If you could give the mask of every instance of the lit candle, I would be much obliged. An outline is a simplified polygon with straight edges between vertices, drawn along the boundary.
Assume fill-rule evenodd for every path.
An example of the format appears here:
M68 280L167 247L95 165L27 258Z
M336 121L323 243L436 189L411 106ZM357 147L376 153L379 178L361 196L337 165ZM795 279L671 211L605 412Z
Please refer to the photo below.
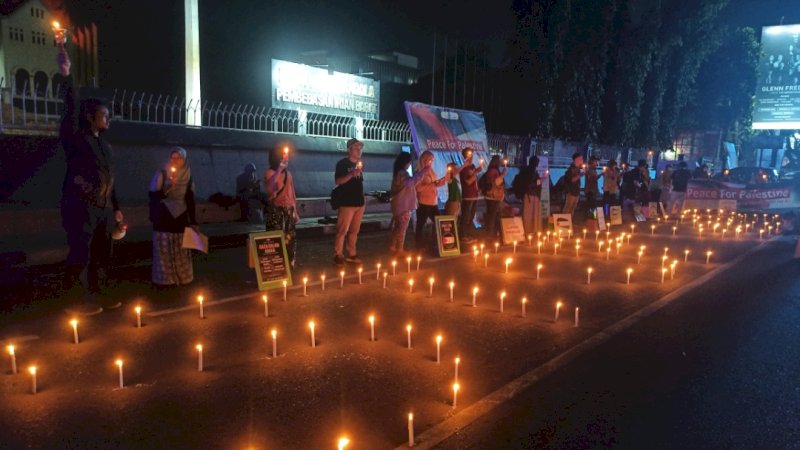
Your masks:
M454 383L453 386L453 408L457 408L457 398L460 387L459 383Z
M368 319L368 320L370 324L370 341L375 341L375 319L374 315L370 315Z
M473 288L472 302L472 306L475 307L477 306L477 294L479 290L479 289L477 286Z
M536 279L539 280L540 278L540 274L541 270L543 267L544 266L540 263L541 264L537 264L536 273Z
M315 323L311 320L308 325L309 325L310 332L311 338L311 344L312 348L316 348L315 333Z
M264 316L268 318L269 316L268 299L267 295L262 295L262 300L264 304Z
M414 279L409 279L408 283L409 287L409 293L412 294L413 294Z
M460 362L460 358L461 357L457 356L454 361L455 363L455 368L454 381L457 382L458 382L458 375Z
M675 236L676 234L677 227L675 226L673 226L672 229L672 236Z
M633 235L635 232L635 225L631 224L630 227L631 231L631 235Z
M74 344L78 344L79 342L79 337L78 330L77 325L78 327L78 322L75 318L70 321L70 324L73 330L73 340Z
M198 352L198 371L202 372L203 370L203 346L202 344L198 344L197 343L196 348Z
M488 263L489 255L487 252L485 255L484 253L484 268L486 268L488 267Z
M289 149L288 147L284 147L283 154L283 159L288 159Z
M380 276L381 263L380 262L376 264L376 280L379 280Z
M412 259L409 255L406 259L407 265L407 273L410 273L411 269L411 261Z
M287 280L283 280L282 282L283 290L283 300L284 302L287 301L287 294L288 282Z
M707 251L706 254L706 264L709 264L711 255L712 255L712 251Z
M345 448L349 443L350 442L348 438L344 437L341 437L338 441L337 445L338 449L339 450L344 450Z
M762 230L759 230L759 239L763 239L763 234L765 230L764 229L760 229Z
M537 244L537 254L541 254L541 251L542 243L540 240Z
M588 267L587 270L587 285L591 283L591 275L593 271L593 269L592 267Z
M558 247L559 249L559 243L555 243L554 246L554 253L552 254L557 255Z
M602 246L603 248L604 242L602 241L598 241L598 252L599 254L602 250Z
M325 289L326 279L326 275L324 274L322 274L320 278L321 278L321 289L324 293Z
M454 281L451 280L449 284L450 294L449 293L449 298L451 302L454 300L453 289L454 291Z
M574 230L570 229L568 231L568 239L572 240L573 231Z
M677 264L677 260L675 260L671 263L670 268L670 279L673 280L674 278L676 268Z
M416 271L419 271L420 269L420 263L422 258L421 256L417 256L416 261Z
M481 256L484 252L485 244L483 243L481 243L479 247L480 251Z
M433 294L434 280L435 282L434 277L430 277L429 280L429 297L432 297Z
M340 289L343 289L344 282L345 272L343 269L341 272L340 270Z
M664 255L666 256L668 253L669 249L670 248L666 247L664 249Z
M118 368L119 388L124 388L123 367L123 362L121 359L117 359L115 362Z
M497 243L496 241L494 244L495 252L495 254L498 253L499 245L498 241Z
M31 375L31 391L33 395L37 394L37 367L35 366L31 366L27 369Z
M412 348L411 343L411 336L412 326L413 325L409 324L406 326L407 336L407 348L410 349Z
M606 260L608 261L610 258L610 256L612 249L610 245L606 248Z
M656 229L656 225L651 225L651 236L654 235L655 229Z
M529 247L532 247L532 236L533 235L529 234L528 233L527 238L529 245Z
M518 244L516 240L514 241L513 242L513 254L516 254L517 247L517 243Z
M504 291L502 291L500 295L500 311L501 313L504 312L504 301L506 296L506 292Z
M664 267L665 263L668 258L666 255L663 255L661 258L661 266Z
M688 260L688 256L690 252L690 250L686 249L684 252L685 256L684 257L684 262L687 262Z
M521 302L522 316L522 317L526 317L526 306L528 301L526 297L523 297Z
M441 345L443 337L441 335L437 335L436 337L437 353L437 364L440 363L440 355Z
M473 252L473 260L476 265L478 264L478 260L479 252L477 249L474 249Z
M358 283L361 284L362 284L362 275L363 269L362 267L358 267L357 271L358 275Z
M579 257L580 245L581 244L577 244L575 245L576 257Z
M621 246L622 244L618 242L616 245L616 254L619 255L620 253Z
M630 280L633 269L631 268L629 268L626 270L627 276L626 284L630 284Z
M665 277L665 275L667 271L667 269L662 267L661 272L661 283L664 283Z
M12 372L12 374L17 374L17 368L15 352L15 346L13 345L8 345L7 348L10 357Z
M579 311L580 313L579 307L576 307L574 313L574 327L578 327L579 325Z
M600 231L598 230L596 230L595 233L595 240L597 241L599 239L599 235Z
M277 333L276 329L273 328L271 331L272 343L272 356L274 359L277 355Z
M562 301L561 303L560 301L556 303L555 314L554 322L557 322L558 319L560 314L560 310L562 306Z
M413 413L409 413L408 416L408 446L413 448L414 444L414 430Z
M384 272L383 275L383 289L386 289L387 285L387 282L388 272Z
M393 260L391 264L392 266L392 272L393 276L396 276L396 269L397 261L395 260Z
M303 283L303 295L304 297L308 296L307 292L308 278L309 277L303 277L302 281ZM361 270L361 268L358 269Z
M585 228L584 227L582 231L583 237L583 239L586 240L587 233L587 229Z
M512 262L513 262L512 258L507 258L505 261L505 273L507 274L509 271L509 267Z
M643 254L643 251L640 250L637 254L637 265L640 264L641 258Z

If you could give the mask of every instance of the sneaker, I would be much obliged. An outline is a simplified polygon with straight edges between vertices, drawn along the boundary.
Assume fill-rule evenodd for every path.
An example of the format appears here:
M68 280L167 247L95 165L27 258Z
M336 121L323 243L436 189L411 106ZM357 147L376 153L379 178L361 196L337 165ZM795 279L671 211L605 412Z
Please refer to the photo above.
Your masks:
M342 256L336 255L334 257L334 264L338 266L344 266L345 264L345 260Z
M64 309L68 314L84 316L90 316L98 314L102 312L103 308L97 304L89 303L81 303L79 304L73 305Z
M362 264L362 262L358 256L354 255L353 256L349 256L345 257L345 261L352 264Z

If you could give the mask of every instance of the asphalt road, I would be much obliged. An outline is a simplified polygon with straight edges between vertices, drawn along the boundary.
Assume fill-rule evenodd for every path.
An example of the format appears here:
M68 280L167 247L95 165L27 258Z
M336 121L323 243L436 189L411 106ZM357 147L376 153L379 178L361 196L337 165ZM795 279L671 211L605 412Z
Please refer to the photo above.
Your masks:
M555 373L436 447L441 449L490 448L633 448L640 449L713 448L778 449L800 448L800 346L800 262L791 259L793 242L774 243L748 258L746 264L742 264L678 300Z

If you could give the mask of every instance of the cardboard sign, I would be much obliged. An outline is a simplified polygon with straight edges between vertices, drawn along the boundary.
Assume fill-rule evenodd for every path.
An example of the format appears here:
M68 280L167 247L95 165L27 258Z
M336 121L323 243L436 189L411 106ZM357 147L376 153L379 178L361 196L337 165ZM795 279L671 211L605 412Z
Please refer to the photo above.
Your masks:
M555 231L561 230L565 232L572 230L572 214L552 214L553 222Z
M182 239L182 248L187 249L192 249L200 251L208 255L208 237L190 227L185 227Z
M436 231L438 252L440 257L449 256L456 256L460 255L460 246L457 227L457 220L456 216L448 215L443 215L439 216L435 216L435 227Z
M658 217L658 203L656 202L649 202L648 209L648 213L647 217L652 220L653 219L657 219Z
M606 230L606 226L604 210L602 207L596 207L595 210L596 219L597 219L598 228L601 232Z
M622 225L622 210L621 206L610 206L610 218L609 225Z
M504 245L509 245L516 241L520 244L526 240L522 218L516 216L514 217L505 217L501 218L501 234Z
M638 212L634 214L635 220L638 222L646 222L647 219L646 218L644 214L640 212Z
M249 236L249 246L251 257L255 264L255 268L259 290L264 290L282 287L284 280L290 287L292 284L291 267L289 262L285 244L284 232L280 231L267 231L263 232L251 233Z

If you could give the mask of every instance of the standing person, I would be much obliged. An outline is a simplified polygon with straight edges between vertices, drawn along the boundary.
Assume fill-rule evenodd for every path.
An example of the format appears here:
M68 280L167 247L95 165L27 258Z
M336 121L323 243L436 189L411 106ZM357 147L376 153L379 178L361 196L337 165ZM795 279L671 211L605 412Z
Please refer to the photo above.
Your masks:
M522 169L520 173L523 179L525 190L523 197L522 210L522 214L523 226L526 234L532 234L541 230L542 217L541 216L541 197L542 181L537 170L540 159L536 156L532 156L527 166Z
M464 160L459 176L461 187L462 198L461 205L461 216L459 222L459 226L461 235L461 239L465 244L473 241L474 230L474 217L476 212L479 195L478 179L478 175L482 168L483 164L483 159L477 167L473 164L474 153L472 148L467 147L462 150L462 156Z
M357 255L356 244L365 207L365 201L363 183L363 164L360 160L364 144L357 139L353 138L347 141L347 157L337 162L335 173L335 179L338 208L337 231L335 239L335 252L334 261L336 265L342 265L346 262L354 264L362 264ZM344 255L346 239L347 256Z
M605 215L609 215L610 211L609 206L618 204L618 199L619 185L622 175L615 160L609 160L605 169L603 172L603 200Z
M425 248L424 238L424 228L428 220L434 223L435 216L439 215L437 188L444 185L449 179L449 173L437 180L437 175L432 168L434 157L432 151L426 150L420 156L418 164L418 172L426 171L421 180L416 186L418 203L416 218L415 235L416 247L419 251Z
M118 308L122 303L106 298L98 298L110 260L112 228L122 228L123 216L118 203L114 185L113 156L110 144L104 139L103 134L109 127L109 109L101 100L95 99L80 100L70 72L71 64L63 42L59 42L57 60L60 72L64 77L64 115L61 123L59 137L65 153L67 170L63 184L61 206L62 224L66 232L69 249L67 260L68 273L78 276L84 291L84 303L69 307L68 311L75 314L90 315L102 312L103 308Z
M451 179L447 182L448 192L448 199L445 205L445 215L458 216L461 206L462 198L462 194L459 177L460 168L454 163L449 163L447 166L448 175Z
M576 209L580 195L580 189L581 167L583 164L583 158L581 154L577 152L572 155L572 163L568 168L564 176L566 198L564 204L563 213L572 215Z
M661 175L661 194L657 201L661 202L665 205L668 202L671 195L672 187L672 181L673 169L671 164L668 164ZM664 211L665 215L669 212Z
M504 179L508 171L507 166L500 168L500 155L494 155L491 159L485 175L486 179L486 185L483 193L486 203L486 210L484 218L484 226L486 229L486 237L489 239L495 239L497 230L496 223L498 219L500 208L505 197L505 184Z
M186 150L180 147L173 147L170 151L170 158L165 167L154 175L149 188L150 210L150 220L153 225L152 243L153 253L151 280L154 286L163 287L190 284L193 280L193 271L191 250L182 248L183 236L186 226L198 230L196 217L193 181L188 163Z
M264 211L265 226L267 231L274 230L283 231L285 240L288 258L293 269L295 267L296 259L296 224L300 221L296 206L296 194L292 175L288 170L288 152L283 151L283 147L275 147L269 153L269 167L264 174L264 184L268 201Z
M646 159L640 159L638 162L637 168L633 178L636 189L636 199L639 204L643 206L647 205L649 201L649 192L651 184L651 180Z
M586 210L591 211L596 207L598 192L598 185L599 175L597 171L599 160L597 156L593 155L589 158L588 167L585 174L585 185L584 190L586 197Z
M683 208L688 185L688 183L692 177L691 173L688 169L687 163L684 160L678 163L678 168L672 175L672 190L667 209L670 214L675 213L680 213Z
M417 208L417 200L416 185L432 170L430 166L425 166L411 177L407 172L411 164L411 155L407 152L400 152L393 163L393 175L391 189L391 208L393 217L389 248L390 253L395 257L401 257L404 251L404 242L412 211Z
M263 223L263 201L262 203L263 195L261 191L260 181L256 174L256 166L252 163L247 163L243 169L243 173L238 176L236 180L236 190L240 205L240 209L241 213L240 220L244 222L257 223Z

